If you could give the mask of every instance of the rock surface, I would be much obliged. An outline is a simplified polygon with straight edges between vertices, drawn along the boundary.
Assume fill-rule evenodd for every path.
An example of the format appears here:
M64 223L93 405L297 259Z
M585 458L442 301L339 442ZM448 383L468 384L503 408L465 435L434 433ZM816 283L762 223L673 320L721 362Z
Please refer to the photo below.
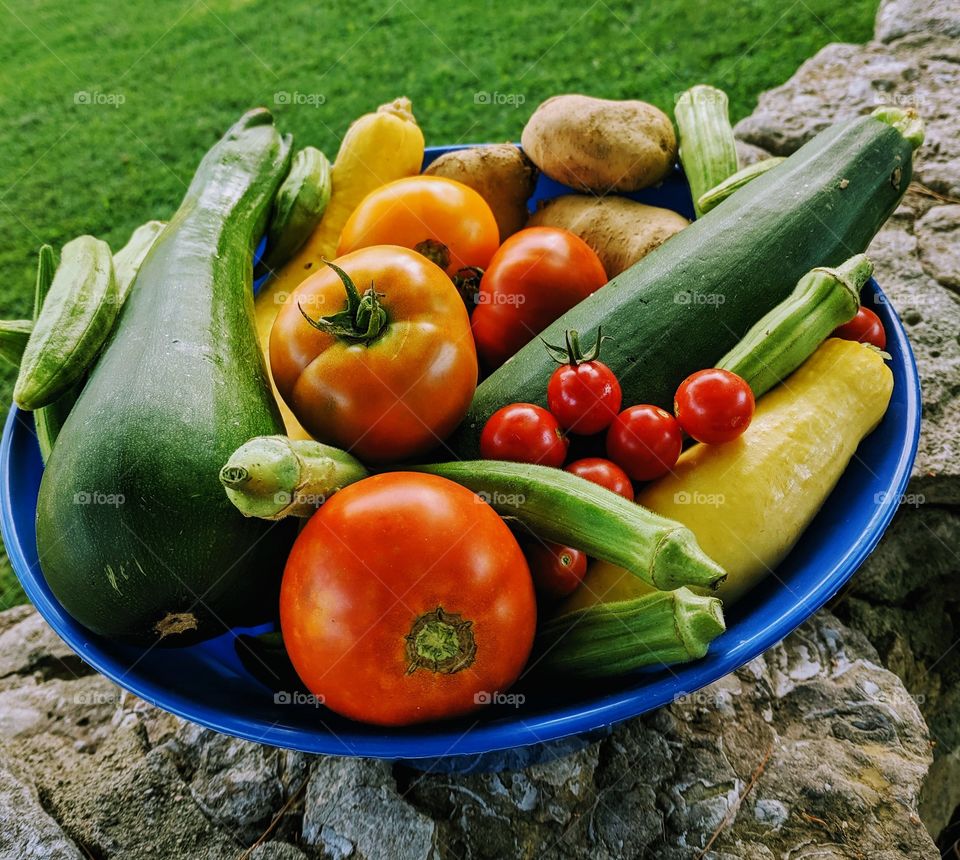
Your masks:
M876 43L827 46L783 86L764 95L755 114L737 125L743 160L791 152L832 119L868 111L881 102L917 106L927 121L928 142L917 162L917 178L927 188L913 191L870 248L881 284L908 327L924 382L925 422L916 468L893 527L833 611L819 613L775 648L713 685L621 727L576 753L521 770L449 775L378 762L303 756L221 736L168 715L111 685L72 654L29 606L0 614L0 858L248 858L252 860L315 860L319 858L589 858L652 857L674 860L754 858L936 858L939 854L928 834L946 827L960 799L960 649L953 646L960 623L960 452L958 448L960 369L960 257L957 202L941 199L960 190L960 137L955 119L960 90L960 4L890 0L878 11Z

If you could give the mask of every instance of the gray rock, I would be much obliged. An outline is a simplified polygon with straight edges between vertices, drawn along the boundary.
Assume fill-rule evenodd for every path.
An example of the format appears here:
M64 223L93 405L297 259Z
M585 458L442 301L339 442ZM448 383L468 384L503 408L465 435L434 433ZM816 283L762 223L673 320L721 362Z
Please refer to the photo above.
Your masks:
M911 34L935 32L954 37L960 37L960 6L953 0L893 0L884 0L877 11L875 37L883 42L890 42Z
M17 767L7 756L0 752L0 856L0 860L82 860L82 856L76 845L69 839L57 823L47 813L40 802L36 788L22 778Z
M927 138L916 156L913 179L941 194L960 197L960 132L956 110L956 94L960 89L960 43L954 38L926 33L905 38L889 46L874 42L864 45L830 44L801 66L795 75L782 86L760 95L757 111L737 124L734 131L740 139L777 155L788 155L836 120L868 113L882 104L916 108L924 119Z
M307 860L307 857L300 849L289 843L278 841L271 841L262 843L252 850L249 855L248 860Z
M303 822L303 839L306 844L321 847L327 856L336 860L352 857L362 860L423 860L437 856L437 824L418 811L399 794L388 762L322 756L315 761L307 789Z
M926 273L940 284L960 291L960 204L936 206L928 210L915 224L920 261Z

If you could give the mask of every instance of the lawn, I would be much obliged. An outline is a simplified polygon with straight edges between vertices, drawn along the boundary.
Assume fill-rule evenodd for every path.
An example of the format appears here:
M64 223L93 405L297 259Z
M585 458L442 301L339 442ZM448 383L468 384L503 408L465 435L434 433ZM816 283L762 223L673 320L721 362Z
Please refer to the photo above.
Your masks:
M611 98L641 98L669 110L677 93L697 82L711 82L728 90L734 120L752 111L759 92L785 81L803 60L830 41L862 42L871 37L876 0L794 0L730 0L724 4L695 0L559 4L551 0L433 4L418 0L272 3L241 0L157 0L144 5L88 0L2 0L0 103L2 107L0 186L0 313L8 317L27 317L31 306L36 248L45 241L57 247L80 233L94 234L118 248L141 221L167 217L175 208L201 155L243 110L259 103L273 108L281 128L333 155L351 119L402 93L410 96L428 143L515 139L537 103L555 93L575 91ZM0 552L0 609L25 600ZM13 372L1 368L0 403L9 403Z

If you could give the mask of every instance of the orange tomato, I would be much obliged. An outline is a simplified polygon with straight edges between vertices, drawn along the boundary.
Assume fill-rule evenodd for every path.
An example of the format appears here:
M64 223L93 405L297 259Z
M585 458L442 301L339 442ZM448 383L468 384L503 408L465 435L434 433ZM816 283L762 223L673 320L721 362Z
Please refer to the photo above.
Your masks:
M460 269L470 267L485 268L499 245L499 232L495 218L488 204L476 191L456 181L437 176L416 176L393 181L367 195L349 218L342 231L337 253L341 255L371 245L389 244L407 247L425 255L452 276Z
M346 717L380 725L404 725L465 714L493 700L515 682L529 658L536 626L536 603L530 571L515 537L493 509L468 489L438 476L396 472L377 475L341 489L313 515L295 542L284 571L279 615L285 647L300 678L329 708Z
M477 359L466 309L450 279L434 263L406 248L373 245L339 258L335 264L348 278L354 297L333 267L325 267L303 282L280 310L271 332L269 352L273 376L280 394L307 431L316 439L348 449L361 459L373 462L394 461L425 453L449 435L466 413L477 383Z

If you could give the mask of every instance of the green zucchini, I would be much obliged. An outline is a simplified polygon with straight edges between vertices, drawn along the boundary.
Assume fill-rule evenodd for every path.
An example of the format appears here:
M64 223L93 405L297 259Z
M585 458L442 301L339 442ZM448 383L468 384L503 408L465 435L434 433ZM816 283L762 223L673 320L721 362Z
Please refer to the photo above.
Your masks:
M729 120L728 99L724 91L708 85L697 85L681 94L676 103L674 112L679 134L679 157L690 187L695 211L698 217L703 214L699 202L702 194L722 182L738 170L738 158L733 131Z
M760 318L787 297L801 277L816 266L837 266L853 253L862 253L903 195L911 179L913 144L889 121L865 115L830 127L765 175L679 233L554 322L540 336L549 342L560 342L568 329L577 329L584 340L596 338L600 325L610 338L605 345L604 362L618 375L625 403L652 403L670 410L677 385L692 372L714 366ZM544 405L547 383L555 365L536 338L486 379L478 388L464 422L446 444L459 458L475 459L482 427L493 412L509 402L531 402Z
M710 642L726 630L719 598L697 595L685 587L671 591L650 593L634 599L593 605L548 620L538 632L537 651L531 663L544 670L568 676L606 677L624 674L648 665L669 665L701 658L706 654Z
M2 320L0 324L0 358L14 367L19 367L25 349L33 326L33 320Z
M851 320L857 313L860 303L860 292L874 270L872 264L863 254L857 255L836 268L816 268L802 278L788 297L757 322L737 345L716 363L716 367L734 372L747 381L756 399L786 378L814 353L835 328Z
M725 578L725 572L700 549L692 533L677 522L663 518L604 488L564 471L542 466L484 460L403 467L444 477L471 489L505 518L512 519L540 538L575 547L590 555L623 567L657 589L670 589L687 584L712 590Z
M251 258L254 246L265 228L269 205L288 168L290 144L277 133L268 110L258 109L245 114L203 158L181 205L144 260L117 325L64 426L41 480L37 511L37 545L43 573L56 598L75 619L100 635L146 642L161 640L184 642L222 633L226 627L264 620L275 610L280 570L293 535L286 525L245 518L229 503L217 478L221 466L240 444L255 435L280 433L282 426L254 329Z
M62 250L61 260L35 322L20 364L20 370L14 389L14 401L22 409L31 411L50 404L79 380L103 345L113 326L118 310L117 288L111 252L107 244L91 236L82 236L67 243Z
M151 220L136 228L125 246L115 253L113 260L118 290L118 302L121 307L126 300L134 280L147 254L166 225L163 221Z
M273 203L267 236L266 254L257 272L275 272L296 254L319 223L330 199L332 188L330 163L324 154L316 148L308 146L297 152L293 159L290 171L280 188Z
M702 215L714 208L738 190L784 161L784 157L771 157L753 163L737 171L704 193L698 198L696 207L698 214Z

